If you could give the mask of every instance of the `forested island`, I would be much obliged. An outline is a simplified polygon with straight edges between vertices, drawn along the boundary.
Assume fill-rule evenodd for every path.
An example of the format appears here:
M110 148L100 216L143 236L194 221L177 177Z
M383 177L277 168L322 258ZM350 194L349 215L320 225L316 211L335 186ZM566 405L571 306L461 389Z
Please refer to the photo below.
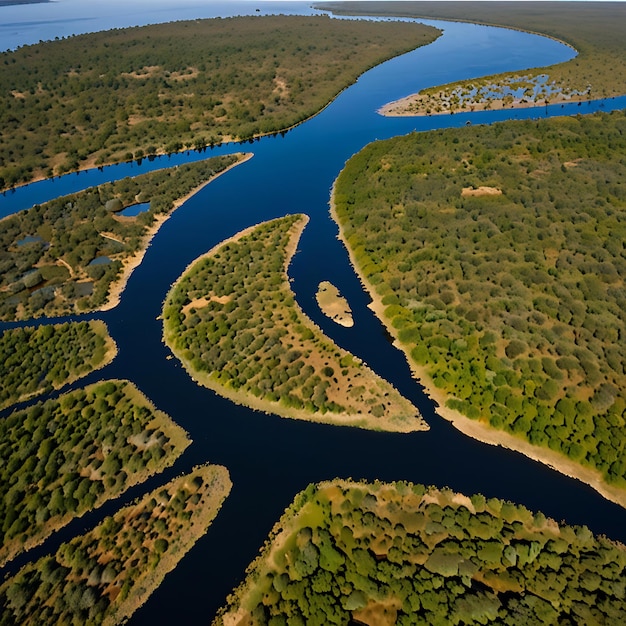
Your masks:
M251 155L233 154L155 171L94 187L38 205L0 220L0 319L9 320L46 316L50 317L105 309L115 306L132 270L141 262L151 238L176 208L216 176ZM135 215L123 215L124 210L139 206Z
M427 625L502 624L511 626L549 624L618 624L626 621L626 547L594 535L586 528L561 524L513 503L480 495L466 495L404 482L371 484L337 480L309 487L299 494L273 529L259 557L249 567L246 578L213 622L213 626L312 624Z
M626 186L626 114L616 113L537 121L511 121L478 128L468 127L406 136L370 145L350 160L336 182L334 201L336 215L355 264L379 305L378 310L421 378L444 409L439 411L464 429L458 415L513 436L494 441L514 447L585 479L609 497L625 504L626 460L624 453L625 406L624 299ZM472 435L489 437L489 432L467 426Z
M163 311L165 341L195 380L238 403L283 416L372 429L404 432L427 429L416 408L357 358L340 348L306 317L294 299L286 270L308 218L302 215L292 215L252 227L213 249L190 266L168 293Z
M244 140L263 134L280 132L316 114L363 72L385 60L435 40L441 32L421 24L334 20L324 17L283 16L257 16L169 23L81 35L0 53L0 117L0 191L28 181L105 164L218 144L224 141Z
M83 624L111 626L122 623L140 607L207 529L217 514L232 485L227 470L220 466L206 465L195 469L189 474L181 476L147 494L140 500L107 517L92 530L62 545L54 555L44 557L24 567L0 586L0 602L4 609L0 621L2 625Z
M185 432L166 415L156 409L130 382L109 380L79 389L13 413L0 421L0 518L1 522L0 567L20 552L40 543L56 529L171 465L190 443Z
M0 409L69 384L95 370L103 367L112 361L117 351L116 345L110 336L106 326L102 321L93 320L88 322L72 322L34 327L23 327L4 330L0 336L0 377L2 384L0 391Z

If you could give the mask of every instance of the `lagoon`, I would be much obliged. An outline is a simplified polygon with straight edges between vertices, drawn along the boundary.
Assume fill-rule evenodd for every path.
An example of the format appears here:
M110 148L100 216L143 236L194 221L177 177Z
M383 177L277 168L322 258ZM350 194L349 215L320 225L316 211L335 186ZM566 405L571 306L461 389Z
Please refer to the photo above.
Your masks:
M231 474L233 489L211 529L128 623L138 625L176 620L189 624L206 624L244 574L275 521L296 494L310 482L340 478L412 481L508 499L568 523L588 525L593 531L626 542L626 512L582 484L515 453L468 439L434 413L434 405L412 378L402 354L392 346L382 325L367 307L369 299L352 270L329 213L330 187L346 160L370 141L412 132L517 118L533 118L626 107L626 97L607 102L417 118L385 118L375 112L384 104L431 85L503 71L544 65L572 58L574 51L548 38L492 27L428 21L444 30L444 35L431 45L388 62L366 73L319 115L287 133L245 144L255 157L212 182L178 209L154 238L142 264L134 272L118 306L109 312L86 316L107 322L120 351L112 364L83 383L102 378L127 378L190 433L193 443L171 470L127 494L124 503L202 462L225 464ZM336 343L360 357L418 407L432 429L413 434L377 433L288 420L237 406L196 385L161 341L161 306L169 287L193 259L242 229L262 221L300 211L311 217L289 271L299 305ZM36 183L0 196L0 216L99 182L243 149L233 144L200 152L190 151L135 163L117 165ZM314 300L318 284L329 279L349 301L355 323L352 328L341 327L322 314ZM48 550L122 506L119 501L75 523L43 547ZM176 12L176 2L161 2L147 18L156 19L159 7Z

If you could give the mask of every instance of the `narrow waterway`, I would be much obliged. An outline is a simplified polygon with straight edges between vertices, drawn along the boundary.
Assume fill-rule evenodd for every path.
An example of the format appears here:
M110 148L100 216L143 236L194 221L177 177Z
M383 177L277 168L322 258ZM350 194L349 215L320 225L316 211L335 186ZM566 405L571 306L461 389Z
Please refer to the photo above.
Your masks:
M254 152L254 158L213 182L178 209L153 240L141 266L133 273L118 308L90 316L105 320L120 350L114 363L79 384L106 377L130 378L156 405L189 431L194 442L173 469L57 534L40 552L53 549L61 540L92 525L123 502L202 462L222 463L230 470L234 488L213 526L129 623L139 625L179 621L186 624L208 624L259 549L270 529L293 497L311 481L351 477L357 479L406 480L508 499L569 523L586 524L594 531L626 542L626 511L606 501L588 487L515 453L485 445L463 436L434 413L434 406L411 377L403 355L391 345L384 328L367 307L369 300L349 264L328 211L330 187L347 159L369 142L414 131L515 118L570 114L626 106L626 98L608 102L422 118L384 118L375 112L381 105L427 86L498 72L550 64L571 58L573 51L555 41L515 31L465 24L427 22L443 28L445 34L429 46L390 61L368 72L316 117L282 136L268 137L242 146L226 145L203 153L189 152L135 164L125 164L37 183L0 196L0 216L96 183L208 156L242 150ZM287 420L241 408L194 384L161 341L160 310L168 287L194 258L249 225L293 212L304 212L311 218L289 271L298 301L304 311L340 345L358 355L418 406L431 427L430 432L405 435L378 433ZM321 315L313 296L320 280L331 280L350 301L356 325L346 330Z

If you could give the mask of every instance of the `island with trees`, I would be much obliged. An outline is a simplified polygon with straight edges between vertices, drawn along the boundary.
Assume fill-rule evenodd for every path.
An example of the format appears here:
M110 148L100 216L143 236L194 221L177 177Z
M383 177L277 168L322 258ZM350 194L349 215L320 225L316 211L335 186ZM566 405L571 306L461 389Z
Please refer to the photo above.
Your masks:
M173 286L166 298L163 313L165 342L196 381L241 404L283 416L372 429L404 432L427 429L416 408L386 381L379 377L357 358L336 345L307 317L296 303L287 274L287 267L308 218L302 215L291 215L251 227L213 249L193 263Z
M116 304L131 272L141 261L151 239L166 219L189 197L220 173L250 157L242 154L231 154L160 170L89 188L83 191L58 198L7 217L0 221L0 319L9 320L46 316L50 317L110 308ZM131 207L135 215L122 215Z
M362 624L370 626L500 624L511 626L549 624L621 624L626 618L626 546L595 536L586 527L561 524L527 508L500 499L466 495L402 481L394 483L359 483L336 480L309 487L298 495L272 531L261 552L248 569L245 581L234 591L213 622L213 626L285 626L289 624Z
M98 506L174 463L190 443L185 431L150 403L131 382L107 380L73 391L13 413L0 421L0 518L1 522L0 567L20 552L40 543L55 530L65 525L71 520Z
M98 320L70 322L32 327L21 327L4 330L0 335L0 378L2 382L0 389L0 410L4 408L69 384L110 363L117 352L117 348L104 323Z
M370 145L350 160L336 181L333 208L355 265L378 304L378 311L420 377L441 406L440 413L474 436L519 449L584 480L618 503L626 504L625 410L626 404L624 332L626 304L624 297L626 178L626 114L615 113L537 121L512 121L479 128L469 127L409 135Z
M286 16L282 15L187 21L86 34L0 53L0 84L7 87L0 94L0 190L41 178L115 162L212 145L231 140L246 140L262 134L280 132L312 116L368 69L388 59L434 41L441 31L421 24L330 19L326 16Z
M56 553L27 565L0 586L0 603L3 607L2 625L83 624L113 626L124 622L143 604L164 578L206 532L232 487L228 471L221 466L205 465L177 478L147 494L140 500L107 517L94 529L63 544Z

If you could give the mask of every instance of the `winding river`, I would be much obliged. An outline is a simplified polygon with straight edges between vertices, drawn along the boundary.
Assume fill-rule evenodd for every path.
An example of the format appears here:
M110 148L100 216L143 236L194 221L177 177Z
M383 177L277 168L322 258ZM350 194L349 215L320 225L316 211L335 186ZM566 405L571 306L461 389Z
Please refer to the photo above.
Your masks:
M61 541L89 527L127 501L202 462L225 464L235 486L212 527L129 622L136 625L163 623L207 624L243 575L246 565L254 558L273 524L296 494L310 482L336 477L392 481L401 479L508 499L572 524L585 524L595 532L626 542L626 510L603 499L590 488L518 454L470 440L434 413L434 405L412 378L402 353L392 347L384 328L367 307L369 299L352 270L328 210L330 187L346 160L370 141L415 131L516 118L532 118L626 107L626 98L594 103L421 118L384 118L375 112L381 105L427 86L499 72L550 64L572 58L574 51L553 40L510 30L468 24L427 21L444 29L444 35L431 45L392 60L366 73L319 115L282 136L268 137L242 146L230 144L201 153L188 152L131 164L118 165L37 183L0 195L0 216L96 183L209 156L241 150L252 151L255 157L204 188L177 210L155 237L140 267L135 270L117 308L87 317L104 319L120 349L112 365L79 382L81 386L103 377L128 378L189 432L194 442L172 469L73 524L28 556L32 558L54 549ZM304 212L311 217L289 271L301 308L337 343L361 357L419 407L432 429L428 433L386 434L287 420L239 407L194 384L161 341L160 308L169 286L193 259L248 225L294 212ZM329 279L348 297L356 325L344 329L323 316L314 300L318 282Z

